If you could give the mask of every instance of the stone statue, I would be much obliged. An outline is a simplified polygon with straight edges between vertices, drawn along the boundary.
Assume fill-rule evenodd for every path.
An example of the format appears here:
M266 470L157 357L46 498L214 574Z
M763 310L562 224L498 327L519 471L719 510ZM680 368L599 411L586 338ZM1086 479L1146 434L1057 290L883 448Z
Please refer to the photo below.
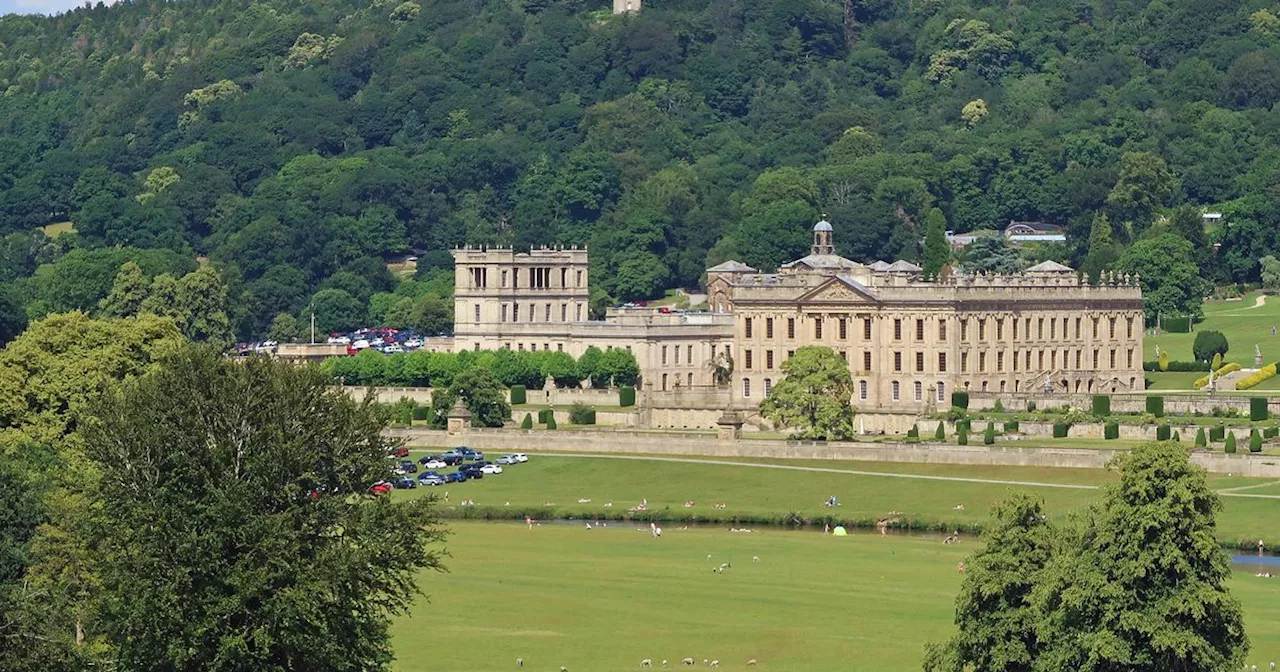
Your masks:
M1260 368L1263 366L1263 360L1262 355L1259 344L1255 343L1254 354L1254 361L1255 367Z
M1155 350L1155 356L1157 361L1159 361L1160 356L1161 352L1160 347L1157 343Z

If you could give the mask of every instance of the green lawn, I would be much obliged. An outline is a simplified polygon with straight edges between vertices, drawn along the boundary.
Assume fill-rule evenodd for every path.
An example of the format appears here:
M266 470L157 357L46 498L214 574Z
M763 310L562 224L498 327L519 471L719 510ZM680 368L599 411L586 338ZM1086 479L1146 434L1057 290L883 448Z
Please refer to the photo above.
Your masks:
M1183 391L1194 390L1194 382L1201 377L1208 374L1193 372L1146 372L1144 377L1151 382L1147 390L1176 390Z
M448 573L423 573L418 584L428 597L419 598L411 615L397 619L392 627L398 672L466 672L515 669L515 659L524 658L526 669L601 672L639 669L640 660L650 658L658 670L664 658L677 670L681 658L717 659L724 670L814 671L819 670L918 671L925 641L945 639L951 631L954 599L961 582L955 565L978 547L974 540L950 547L933 538L856 534L843 539L812 532L757 530L747 535L719 529L682 530L668 526L659 540L633 524L587 530L577 524L548 524L529 529L522 524L453 522L446 561ZM1248 567L1236 572L1229 584L1242 603L1253 649L1249 661L1265 670L1266 661L1280 658L1280 581L1257 580ZM709 571L723 561L732 565L723 575ZM750 657L760 662L754 669L744 665Z
M1258 293L1252 293L1237 301L1209 301L1204 304L1205 320L1193 326L1197 330L1222 330L1231 346L1225 360L1232 361L1251 368L1254 361L1254 344L1259 344L1266 364L1280 359L1280 333L1274 336L1270 333L1273 327L1280 327L1280 297L1268 297L1265 306L1254 308ZM1146 337L1144 341L1144 361L1154 361L1156 345L1169 353L1172 360L1192 361L1192 346L1195 336L1195 331L1183 334L1166 334ZM1265 389L1280 389L1280 387L1270 387Z
M1096 498L1097 490L945 480L749 467L709 460L710 464L637 459L563 458L533 455L529 463L508 467L504 474L468 483L395 492L396 497L421 496L429 492L451 495L441 506L454 513L463 498L473 499L477 506L520 509L548 505L560 515L591 516L620 513L647 498L649 511L664 510L677 514L783 516L793 511L804 517L834 515L843 520L875 520L895 513L924 524L972 525L986 522L990 506L1015 486L1032 490L1044 498L1048 509L1056 517L1085 506ZM1104 470L881 463L822 460L758 460L754 463L837 470L1010 482L1094 486L1108 482L1114 475ZM1280 547L1280 537L1270 523L1280 517L1280 500L1223 496L1224 510L1219 522L1219 537L1224 541L1264 538ZM1215 487L1223 488L1267 484L1270 480L1210 475ZM826 497L835 494L841 505L834 510L821 505ZM689 510L682 505L688 499L697 504ZM726 505L723 511L713 508L718 502ZM732 462L754 462L736 458Z

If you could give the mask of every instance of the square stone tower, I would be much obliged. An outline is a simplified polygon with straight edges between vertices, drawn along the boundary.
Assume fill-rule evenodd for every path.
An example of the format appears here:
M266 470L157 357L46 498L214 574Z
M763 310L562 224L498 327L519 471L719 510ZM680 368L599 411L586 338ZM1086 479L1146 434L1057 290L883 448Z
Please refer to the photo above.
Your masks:
M541 248L516 253L512 248L483 248L465 247L453 250L455 262L455 349L496 349L517 336L535 340L556 347L564 345L568 335L568 324L588 320L589 287L587 249Z
M628 13L637 13L641 10L642 0L613 0L613 11L614 15Z

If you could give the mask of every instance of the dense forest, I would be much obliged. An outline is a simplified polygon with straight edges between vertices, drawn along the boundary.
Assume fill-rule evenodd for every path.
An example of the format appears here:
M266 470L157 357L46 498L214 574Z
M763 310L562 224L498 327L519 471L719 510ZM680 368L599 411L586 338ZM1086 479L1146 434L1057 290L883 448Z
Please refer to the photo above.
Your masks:
M134 288L133 303L166 296L201 263L221 285L187 299L190 305L225 304L229 328L239 339L289 333L313 305L325 329L376 323L436 331L449 328L450 248L457 245L589 244L596 304L652 297L673 286L697 287L704 267L734 257L765 269L804 253L811 224L823 213L836 224L840 252L858 260L922 258L926 219L936 208L952 231L995 229L1017 219L1068 224L1069 244L1035 252L1086 268L1140 271L1156 311L1193 311L1209 284L1258 282L1261 258L1280 250L1280 6L1255 0L648 0L640 15L612 16L605 0L181 1L86 7L53 17L6 15L0 23L0 337L51 311L108 309L108 296ZM420 256L415 280L396 278L385 261L409 254ZM1224 225L1206 229L1198 215L1206 205L1224 214ZM76 231L48 239L39 227L68 221Z

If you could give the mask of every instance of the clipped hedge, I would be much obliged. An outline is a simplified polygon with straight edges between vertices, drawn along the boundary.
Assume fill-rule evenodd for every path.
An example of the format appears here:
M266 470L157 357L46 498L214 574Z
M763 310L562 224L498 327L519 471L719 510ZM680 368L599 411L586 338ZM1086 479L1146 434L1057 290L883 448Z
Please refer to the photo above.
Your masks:
M523 420L520 425L521 429L529 430L533 428L533 420L531 414L526 413Z
M1226 435L1224 451L1229 454L1233 454L1237 452L1236 438L1235 437L1234 432L1230 432Z
M1269 419L1268 399L1264 397L1252 397L1250 400L1250 421L1261 421Z
M636 402L636 391L634 387L627 386L619 389L619 405L622 407L627 407L634 406Z
M969 407L969 393L965 391L952 392L951 399L951 403L952 407L967 410Z
M1093 415L1100 417L1105 417L1110 415L1111 411L1111 400L1109 396L1105 395L1094 395L1092 398L1092 409Z
M1224 375L1240 370L1242 367L1237 363L1231 362L1222 366L1213 372L1214 378L1219 378ZM1198 390L1207 385L1209 381L1209 376L1205 376L1196 380L1193 387Z
M513 385L510 389L510 401L511 405L521 405L527 403L527 391L525 386L521 385Z
M415 406L412 412L412 419L416 421L431 421L433 415L431 406Z
M1172 434L1171 440L1175 442L1181 442L1180 432L1176 430Z
M964 446L968 444L968 435L967 431L962 430L958 430L956 436L958 445Z
M1206 434L1204 428L1202 427L1198 429L1195 439L1194 446L1198 448L1202 448L1207 446Z
M1244 390L1252 388L1264 381L1276 375L1277 371L1277 363L1273 362L1237 382L1235 390Z
M1162 369L1158 360L1143 362L1143 371L1148 372L1207 372L1210 368L1210 362L1194 361L1169 361L1167 368Z
M1069 425L1065 423L1059 422L1053 424L1053 438L1064 438L1068 436L1069 429Z
M569 413L570 422L579 425L592 425L596 424L596 412L594 408L582 402L575 402L571 407Z
M1118 423L1112 422L1106 424L1104 428L1104 439L1109 440L1114 440L1119 438L1119 427Z
M538 412L538 424L547 424L553 416L553 412L549 409L540 409Z
M943 422L939 422L934 434L934 440L941 441L945 440L945 427Z
M546 429L551 430L557 429L557 424L553 413L549 413L546 424Z
M1166 317L1161 320L1161 325L1164 330L1169 333L1189 333L1191 330L1192 319L1189 315L1184 317Z
M961 420L960 420L955 423L957 432L963 431L968 434L971 430L971 419L966 418Z
M1256 428L1251 431L1249 445L1249 452L1254 453L1260 453L1262 450L1262 438L1257 429Z
M1164 397L1160 396L1148 396L1146 399L1146 412L1151 414L1158 418L1165 416L1164 405Z
M918 425L914 424L908 431L906 435L907 440L911 441L915 441L919 439L919 434Z
M1156 438L1160 441L1166 441L1170 440L1172 432L1171 426L1167 424L1163 424L1156 427Z
M1224 426L1219 425L1209 428L1209 440L1213 442L1223 441L1225 439L1226 431Z
M1280 426L1271 426L1263 429L1263 438L1275 438L1280 436Z
M1010 434L1019 433L1020 429L1019 421L1015 420L1011 420L1005 422L1003 426L1005 434Z
M984 445L992 445L995 441L995 431L993 422L988 424L983 433L983 441Z

